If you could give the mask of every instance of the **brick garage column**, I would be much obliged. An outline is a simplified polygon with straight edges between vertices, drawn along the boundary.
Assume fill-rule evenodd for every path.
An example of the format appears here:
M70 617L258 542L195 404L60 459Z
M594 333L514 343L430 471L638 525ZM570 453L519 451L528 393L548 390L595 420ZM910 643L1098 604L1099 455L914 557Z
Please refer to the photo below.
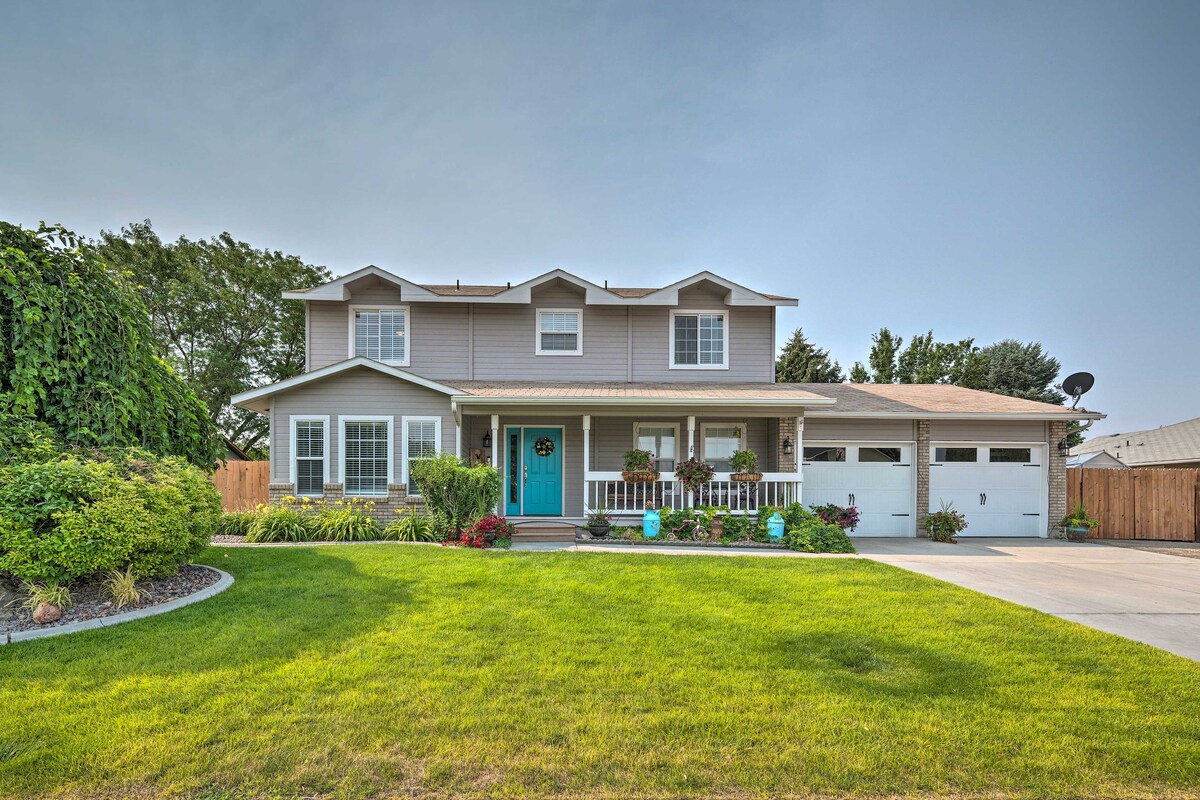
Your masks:
M1047 527L1047 534L1052 537L1062 536L1057 524L1067 513L1067 478L1066 455L1060 451L1058 445L1067 436L1067 423L1063 421L1049 422L1047 448L1049 495Z
M924 528L925 518L928 512L930 500L930 424L928 420L917 420L916 425L916 450L914 454L917 480L916 497L917 530L918 536L928 536Z
M796 471L797 459L799 444L797 433L798 417L779 417L776 447L777 471L787 473ZM792 445L792 454L784 453L784 440L789 440Z

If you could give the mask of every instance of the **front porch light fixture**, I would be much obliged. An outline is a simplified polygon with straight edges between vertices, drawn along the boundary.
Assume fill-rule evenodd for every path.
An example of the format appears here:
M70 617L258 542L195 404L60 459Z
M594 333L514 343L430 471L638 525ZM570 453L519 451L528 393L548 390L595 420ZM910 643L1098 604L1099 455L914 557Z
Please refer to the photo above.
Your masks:
M785 455L791 455L793 452L793 446L790 437L785 437L782 444L782 450Z
M487 431L483 436L482 444L485 449L490 448L492 444L492 439L490 431Z

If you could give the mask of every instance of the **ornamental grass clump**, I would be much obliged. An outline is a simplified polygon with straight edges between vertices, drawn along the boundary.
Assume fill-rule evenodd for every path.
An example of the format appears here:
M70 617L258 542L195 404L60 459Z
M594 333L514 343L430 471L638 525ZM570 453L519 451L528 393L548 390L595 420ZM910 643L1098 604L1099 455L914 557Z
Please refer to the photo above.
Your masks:
M307 521L311 541L345 542L377 540L381 538L381 530L379 524L368 514L376 503L372 501L355 498L348 498L320 506Z
M419 514L412 511L402 511L382 530L382 539L401 542L436 542L439 538L439 523L433 515Z
M301 542L311 540L310 517L294 505L286 503L261 507L255 515L246 534L246 543L256 543Z

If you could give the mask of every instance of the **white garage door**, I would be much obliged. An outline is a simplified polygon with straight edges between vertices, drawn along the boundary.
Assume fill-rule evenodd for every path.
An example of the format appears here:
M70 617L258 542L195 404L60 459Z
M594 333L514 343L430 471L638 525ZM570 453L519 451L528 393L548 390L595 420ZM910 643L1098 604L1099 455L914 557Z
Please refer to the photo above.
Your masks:
M943 502L952 503L955 509L965 514L969 525L962 536L1045 536L1044 507L1047 494L1044 473L1044 446L1001 444L982 445L951 443L935 444L930 448L930 512L939 510Z
M860 511L860 523L852 535L888 537L915 535L913 473L913 445L890 443L856 443L809 444L804 447L803 476L803 496L805 505L835 504L841 506L854 506Z

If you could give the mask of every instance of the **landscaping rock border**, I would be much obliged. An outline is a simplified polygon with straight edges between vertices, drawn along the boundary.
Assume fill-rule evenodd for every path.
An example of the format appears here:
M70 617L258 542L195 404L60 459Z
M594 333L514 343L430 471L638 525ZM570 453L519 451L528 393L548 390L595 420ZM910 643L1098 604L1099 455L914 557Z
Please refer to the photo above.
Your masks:
M8 644L100 628L108 627L130 621L159 615L202 601L222 592L234 583L234 578L224 571L205 565L191 565L217 573L218 578L215 582L191 594L166 602L105 616L49 627L0 633L0 645Z

